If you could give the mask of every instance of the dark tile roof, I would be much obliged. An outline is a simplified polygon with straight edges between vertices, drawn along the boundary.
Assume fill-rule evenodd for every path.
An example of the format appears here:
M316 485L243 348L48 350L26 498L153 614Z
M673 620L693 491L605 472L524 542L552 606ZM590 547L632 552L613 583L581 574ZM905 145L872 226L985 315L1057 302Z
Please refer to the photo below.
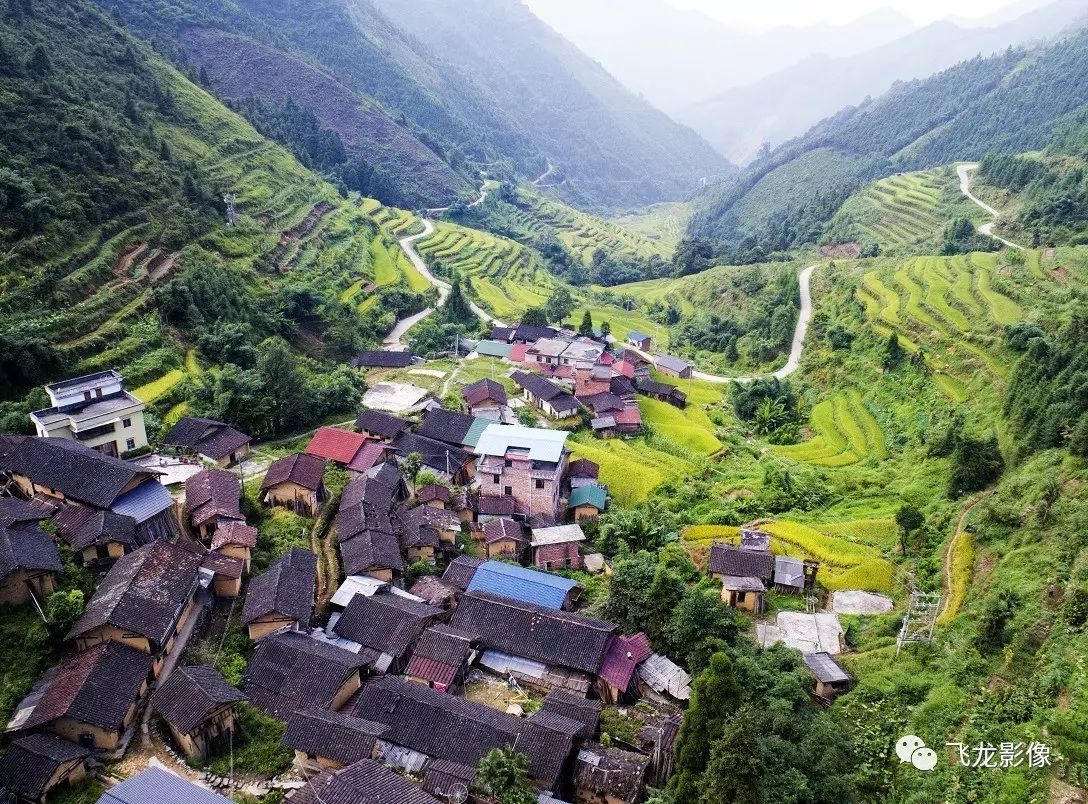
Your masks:
M507 400L506 390L499 382L486 378L462 387L462 394L468 406L476 406L487 400L492 400L500 404L505 404Z
M590 739L596 734L599 724L600 714L603 707L603 702L599 700L591 700L577 694L563 690L552 690L547 694L539 711L544 711L565 717L580 723L583 727L574 735L579 739Z
M587 743L579 750L574 770L574 784L579 791L600 796L606 800L633 802L639 800L643 788L645 775L649 762L649 757L620 749L612 746L606 747L596 743Z
M462 446L466 444L465 436L476 421L475 417L467 414L437 408L426 413L418 432L420 436L455 445Z
M57 528L59 534L74 550L79 551L91 546L118 543L124 545L135 546L137 542L135 519L107 510L99 510L72 503L66 505L53 517L52 522Z
M630 397L634 395L636 391L635 387L631 380L624 376L621 375L610 378L610 390L613 394L622 398Z
M424 600L429 605L445 607L453 600L456 594L456 590L435 576L425 575L413 583L409 593Z
M349 715L322 709L306 709L295 712L290 716L282 742L287 747L321 758L331 760L345 766L371 757L376 739L387 731L386 726Z
M587 459L577 459L570 462L568 466L568 475L574 477L585 477L598 479L600 466L596 463Z
M628 690L638 665L650 657L653 652L648 637L642 633L632 635L615 636L610 642L599 672L600 677L609 684L622 692Z
M442 581L450 586L463 591L470 583L478 567L485 563L485 559L464 555L459 555L450 562L442 576Z
M392 446L396 453L403 458L414 452L419 452L423 459L423 465L430 469L445 473L448 466L450 473L455 473L473 459L472 453L453 445L412 433L403 433L392 442Z
M451 493L449 488L445 486L436 484L429 484L418 488L417 497L420 503L425 503L435 501L440 501L444 503L450 502L451 498Z
M240 508L241 484L238 476L229 471L218 469L203 469L185 480L185 504L192 522L196 527L221 517L237 519L243 519Z
M388 569L398 573L404 570L404 563L399 540L393 533L371 529L364 529L354 533L348 540L340 539L340 551L346 575L360 575L376 569Z
M44 796L55 773L62 768L86 759L90 754L89 750L51 734L40 733L26 736L14 741L0 759L0 792L7 792L26 799L39 800Z
M685 359L669 355L658 355L655 361L655 366L660 369L666 369L677 372L682 372L692 367L691 363Z
M427 764L422 785L423 790L444 799L452 799L453 790L469 789L475 780L477 773L476 768L446 760L434 759Z
M54 672L45 685L40 699L25 724L29 728L35 728L65 717L110 731L118 731L123 727L126 714L139 695L141 686L150 673L153 659L149 654L118 642L110 641L95 645L76 654Z
M573 748L571 736L480 704L392 676L386 676L364 687L355 706L355 715L386 724L390 729L382 739L435 758L447 760L473 767L493 748L516 745L518 751L530 756L530 776L553 785L560 777Z
M623 399L609 392L601 393L582 397L580 401L592 409L596 414L606 413L616 411L621 411L626 407Z
M355 425L358 430L365 431L376 434L384 438L391 439L410 428L408 422L393 415L373 410L361 410L357 417Z
M612 623L569 612L555 610L482 592L467 592L461 597L450 624L454 627L477 634L482 646L547 664L597 674L612 634L617 627Z
M474 634L462 631L443 624L431 625L424 631L414 650L414 655L434 660L448 665L459 666L468 658L474 638Z
M144 636L157 647L162 647L170 636L182 612L196 590L202 557L171 542L160 540L144 546L118 559L111 568L88 603L83 614L70 630L66 639L73 639L107 624Z
M491 332L491 339L498 341L508 342L512 339L517 327L505 327L493 326Z
M160 684L150 698L153 709L180 733L187 734L201 724L207 716L223 705L245 700L245 696L236 688L228 683L214 668L206 666L177 667L165 681Z
M675 399L679 401L686 401L686 394L678 388L670 384L649 379L640 379L635 382L635 386L638 392L644 395Z
M211 549L216 550L229 545L253 548L256 544L258 533L257 528L248 525L240 521L232 521L218 527L215 532L211 541Z
M271 464L261 484L261 489L267 489L288 481L293 482L307 489L317 491L322 485L325 467L325 461L320 458L303 453L296 453L277 460Z
M42 521L51 518L49 513L30 503L11 497L2 497L0 501L0 527L6 526L18 523L33 523Z
M454 512L423 505L399 513L397 519L402 548L430 546L437 549L440 544L439 532L460 531L460 520Z
M309 550L293 547L273 561L266 572L253 578L250 582L243 610L243 622L247 624L272 612L288 616L297 621L303 629L308 627L313 608L317 574L317 556Z
M354 367L403 368L413 364L414 355L407 351L362 350L350 363Z
M17 444L5 461L13 473L28 477L40 486L60 491L66 498L98 508L110 508L123 493L138 484L155 478L157 473L88 448L69 438L26 438Z
M750 550L715 542L711 548L708 563L708 572L724 575L758 578L762 580L771 580L774 572L774 556L768 552Z
M522 371L516 371L510 376L516 384L538 399L548 401L563 394L570 395L565 389L539 375Z
M386 485L367 475L363 475L354 479L343 489L340 500L340 511L354 506L363 505L368 506L370 510L388 512L392 509L398 495L398 486Z
M217 461L226 457L252 441L251 437L241 432L224 422L210 419L191 417L182 417L160 441L164 445L193 451Z
M35 522L22 520L5 525L0 521L0 581L19 569L35 572L42 571L60 572L63 568L54 540Z
M483 534L485 543L492 543L506 539L512 539L527 542L521 525L510 518L501 517L485 523L483 527Z
M346 638L378 652L399 658L405 655L430 623L443 613L442 609L413 601L401 595L392 593L378 593L371 596L358 594L353 597L337 622L333 630L338 636Z
M399 774L370 759L364 759L336 772L324 772L315 777L304 787L290 797L290 804L443 804L440 800L433 797Z
M253 704L265 711L283 719L297 710L307 708L327 708L350 676L374 661L378 654L365 650L355 653L298 632L288 631L266 636L256 641L244 675L242 689Z
M497 516L509 516L517 512L518 508L516 498L508 495L488 495L482 494L478 497L477 504L477 512L482 515Z
M527 324L520 324L514 329L513 339L518 341L533 342L543 338L549 338L554 336L558 333L557 329L551 327Z

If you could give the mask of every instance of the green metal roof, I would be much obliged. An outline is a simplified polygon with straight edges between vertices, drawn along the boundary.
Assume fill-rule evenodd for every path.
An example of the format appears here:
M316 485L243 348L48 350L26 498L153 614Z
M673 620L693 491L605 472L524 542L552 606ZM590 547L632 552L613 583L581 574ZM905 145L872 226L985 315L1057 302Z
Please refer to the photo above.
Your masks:
M512 349L512 344L491 340L481 340L476 347L476 352L481 355L504 358L509 357Z
M463 445L472 448L476 447L485 429L490 425L496 423L492 420L480 417L475 417L473 422L467 431L463 439Z
M569 507L574 508L580 507L586 505L592 505L600 511L604 511L606 507L607 497L606 490L600 486L592 485L573 489L569 499Z

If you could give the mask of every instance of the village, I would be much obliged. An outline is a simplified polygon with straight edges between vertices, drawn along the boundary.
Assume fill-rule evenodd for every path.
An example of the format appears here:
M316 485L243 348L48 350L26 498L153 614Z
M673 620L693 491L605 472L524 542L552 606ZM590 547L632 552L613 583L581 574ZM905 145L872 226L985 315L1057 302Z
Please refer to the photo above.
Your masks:
M468 357L501 365L501 374L472 381L445 398L409 383L381 380L389 370L428 371L426 362L405 351L363 351L352 366L374 374L353 427L322 426L306 438L304 448L259 462L251 438L226 422L185 416L149 445L141 405L113 370L48 385L52 407L31 414L37 436L0 436L0 530L5 548L0 603L31 605L42 615L67 560L99 577L96 590L63 638L62 660L43 674L4 729L10 747L0 760L0 787L20 802L43 802L53 789L96 775L110 789L103 802L213 804L228 795L282 792L291 803L375 804L492 801L475 785L482 764L504 750L522 755L539 803L633 804L667 781L692 679L671 657L654 652L648 638L582 612L587 584L612 575L608 559L593 548L583 529L612 504L596 462L570 456L570 432L586 428L597 439L627 438L643 429L638 395L683 407L689 403L683 388L660 379L691 377L690 362L653 353L649 335L629 332L623 344L546 326L495 326L489 339L463 345ZM843 634L834 613L815 612L818 562L772 553L770 537L755 524L735 544L713 543L704 571L721 583L721 601L753 617L764 613L768 592L795 595L806 604L755 626L762 645L781 641L800 650L812 674L812 698L827 705L853 681L836 660ZM294 752L293 769L269 779L233 769L240 706L286 724L281 743ZM253 515L247 494L260 512L288 511L329 532L328 540L275 551ZM198 642L226 642L233 628L250 647L242 667L223 668L189 660ZM111 769L135 757L144 765L123 780ZM230 774L208 771L210 761L229 756Z

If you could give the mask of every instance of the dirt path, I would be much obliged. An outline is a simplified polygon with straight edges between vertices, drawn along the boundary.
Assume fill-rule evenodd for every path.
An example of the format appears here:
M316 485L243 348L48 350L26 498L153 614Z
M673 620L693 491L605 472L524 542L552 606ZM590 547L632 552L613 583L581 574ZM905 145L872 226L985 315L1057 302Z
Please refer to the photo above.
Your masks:
M962 194L985 211L995 219L978 227L978 231L983 234L994 238L1008 247L1023 251L1024 246L1005 239L993 233L993 229L1001 213L971 193L970 188L970 174L979 168L979 163L964 163L957 165L957 173Z
M794 373L799 367L812 315L811 276L819 264L813 264L803 269L798 277L801 306L791 346L791 351L784 365L769 375L761 375L783 379ZM748 383L760 378L755 376L743 377L734 377L711 374L693 369L692 378L715 383ZM634 347L625 344L626 348L641 355L653 363L653 356Z
M942 597L940 610L937 615L938 619L944 614L951 596L952 588L952 559L955 553L956 544L964 532L967 520L973 509L981 502L994 493L994 489L988 489L978 493L968 500L957 520L953 535L944 552L942 563L942 573L944 593Z

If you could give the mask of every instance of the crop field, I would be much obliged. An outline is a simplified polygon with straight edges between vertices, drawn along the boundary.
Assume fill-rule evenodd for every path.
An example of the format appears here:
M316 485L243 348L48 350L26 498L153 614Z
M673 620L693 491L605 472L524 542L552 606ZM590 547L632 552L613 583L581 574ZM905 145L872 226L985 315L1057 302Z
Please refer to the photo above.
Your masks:
M609 486L609 492L620 505L632 505L646 498L658 486L667 481L691 473L694 467L691 462L649 446L643 438L599 440L585 434L575 434L568 442L572 459L586 458L600 464L600 481Z
M815 560L821 564L817 577L818 584L831 591L851 589L879 592L887 592L893 590L895 570L892 564L883 558L874 547L853 540L847 530L841 534L795 522L777 521L758 526L772 536L771 545L773 553ZM711 543L717 541L736 544L739 537L739 528L714 525L696 525L685 528L683 538L685 547L696 561L701 560L704 567ZM871 521L870 522L840 523L825 528L851 528L859 532L872 527Z
M853 215L856 225L863 237L883 245L895 246L935 240L941 233L947 220L939 208L940 189L932 174L923 172L892 176L873 183L850 199L843 210Z
M497 317L506 320L517 320L525 309L545 304L558 282L543 266L532 251L511 240L442 221L433 235L417 243L418 253L440 274L449 275L455 272L470 282L470 294Z
M684 447L708 456L718 452L722 446L721 442L715 437L713 424L702 409L694 405L689 405L683 410L663 401L639 397L639 405L644 421L661 434Z
M972 533L964 531L957 534L949 548L951 552L949 558L951 587L948 591L948 599L944 610L938 619L938 623L943 624L952 620L960 610L966 598L972 575L975 557L975 551Z
M656 244L666 258L672 256L684 234L692 214L692 206L684 202L667 202L654 205L644 210L635 211L609 219L611 223L640 235Z
M595 252L600 249L610 256L622 257L647 258L655 255L665 257L665 252L659 245L636 231L624 228L552 200L540 194L523 192L520 199L528 206L528 214L555 232L560 241L568 248L576 259L587 265L591 265Z
M885 460L888 456L884 435L880 425L867 408L858 391L852 389L819 403L812 409L811 424L817 435L809 441L801 444L774 447L775 453L796 461L824 467L839 467L851 465L870 458L876 461Z
M816 529L829 536L867 545L880 549L892 549L898 542L898 529L893 519L885 519L875 518L817 525Z
M1009 285L998 271L998 254L974 253L966 256L916 258L905 261L892 270L884 269L865 273L856 294L865 307L867 317L881 337L896 331L905 350L916 354L923 344L936 382L954 401L964 401L970 384L968 378L982 369L993 377L1004 378L1008 371L997 350L1002 327L1020 320L1023 314L1020 305L1003 290Z

